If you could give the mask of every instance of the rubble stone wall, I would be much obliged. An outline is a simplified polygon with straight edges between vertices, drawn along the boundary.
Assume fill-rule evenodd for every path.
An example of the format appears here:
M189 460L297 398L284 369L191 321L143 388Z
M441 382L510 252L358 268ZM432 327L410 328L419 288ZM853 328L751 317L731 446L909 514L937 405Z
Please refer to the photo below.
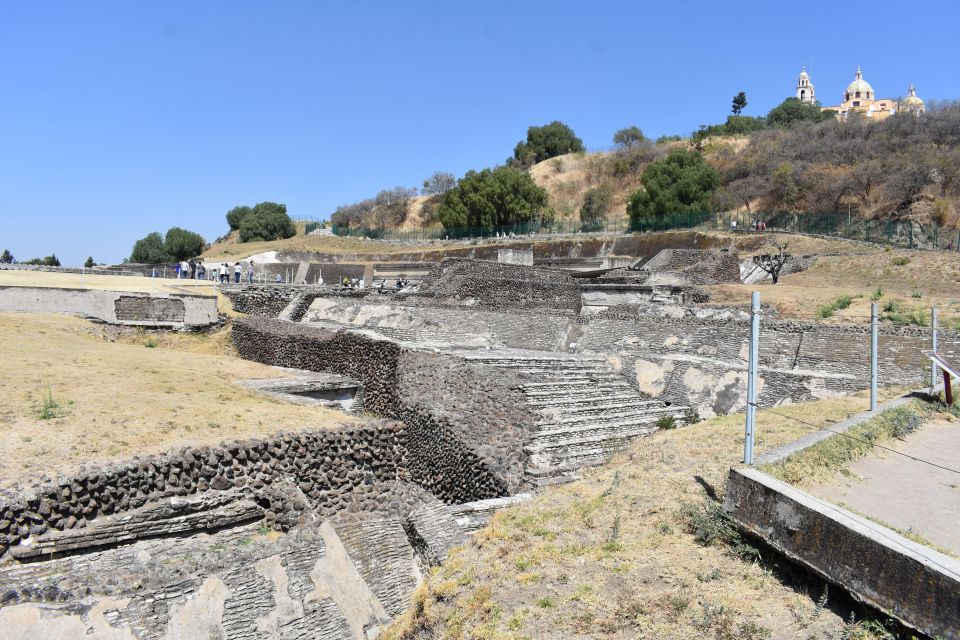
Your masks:
M410 473L413 480L445 501L458 502L502 496L522 471L522 464L502 451L516 445L523 437L513 433L516 427L508 421L496 421L487 416L491 426L479 433L472 430L482 419L482 412L496 411L498 393L488 393L502 377L491 373L486 381L462 374L455 375L451 372L461 364L454 358L438 354L405 352L396 342L374 339L344 331L330 331L283 321L252 317L238 320L233 329L234 342L241 357L268 364L344 375L362 382L362 401L366 410L384 417L404 420ZM441 412L429 399L440 394L448 399L451 392L456 394L450 400L457 409L456 413ZM470 417L463 422L460 408L473 407ZM497 436L490 442L483 442L483 433L493 433ZM416 376L415 371L431 371L439 373ZM457 383L445 391L444 383L452 380Z
M116 299L114 304L117 321L130 321L183 322L185 314L184 302L180 299L174 298L159 298L125 295Z
M420 294L450 300L470 300L491 308L516 308L564 309L579 312L581 305L579 286L572 276L563 271L539 267L532 267L466 259L446 258L433 268L424 280Z
M209 490L248 489L262 500L272 519L282 519L294 507L283 503L296 498L287 491L270 492L269 487L283 480L291 480L321 514L332 515L345 507L348 500L356 500L359 488L409 479L406 467L406 434L403 424L391 423L381 426L283 433L268 438L227 443L220 446L191 447L161 455L142 457L108 467L83 469L73 477L60 479L45 486L21 489L0 502L0 554L29 536L42 534L51 529L63 530L84 527L91 519L140 507L147 503L174 496L184 496ZM366 494L372 508L377 506L379 495ZM283 529L293 522L276 522Z

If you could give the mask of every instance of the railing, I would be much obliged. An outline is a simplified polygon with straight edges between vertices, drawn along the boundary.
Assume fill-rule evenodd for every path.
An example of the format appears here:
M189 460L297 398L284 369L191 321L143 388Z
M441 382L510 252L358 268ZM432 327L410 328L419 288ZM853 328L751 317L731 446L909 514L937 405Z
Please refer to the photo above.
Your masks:
M695 213L675 214L654 220L640 221L632 227L624 218L588 225L576 220L545 222L535 221L499 227L472 227L445 229L441 227L411 230L381 229L358 227L333 226L332 231L337 236L416 242L443 239L468 239L585 233L638 233L699 228L744 232L757 230L758 222L762 222L766 230L828 236L901 247L960 251L960 230L943 228L933 223L924 224L908 221L865 220L844 214L832 213L742 213Z

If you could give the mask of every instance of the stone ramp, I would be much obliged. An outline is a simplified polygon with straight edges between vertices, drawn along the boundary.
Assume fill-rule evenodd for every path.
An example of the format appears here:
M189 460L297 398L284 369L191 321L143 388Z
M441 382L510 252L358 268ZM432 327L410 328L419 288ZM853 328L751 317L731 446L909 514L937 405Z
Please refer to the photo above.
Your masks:
M615 452L625 447L632 438L648 435L656 430L656 421L664 416L681 417L684 407L643 398L623 377L615 372L602 356L563 354L510 350L465 355L469 362L509 369L525 374L527 380L521 388L528 406L539 418L524 449L529 458L526 476L537 486L577 479L580 468L601 464Z
M423 578L412 547L405 532L401 517L371 515L354 521L334 521L333 526L363 580L375 595L389 616L395 616L407 609L410 596Z

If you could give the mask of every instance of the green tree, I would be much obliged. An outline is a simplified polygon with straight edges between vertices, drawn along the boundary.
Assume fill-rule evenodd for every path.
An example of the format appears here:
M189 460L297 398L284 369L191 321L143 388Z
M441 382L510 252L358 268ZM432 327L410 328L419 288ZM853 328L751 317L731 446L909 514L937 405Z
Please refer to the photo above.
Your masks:
M250 213L244 216L240 224L239 231L241 242L266 241L289 238L296 234L296 228L286 211L286 205L272 202L263 202L255 205Z
M617 145L624 148L631 148L640 145L648 140L641 129L635 126L630 127L623 128L615 132L613 138L613 142Z
M574 152L580 152L585 150L582 140L578 138L569 126L559 121L555 121L547 125L541 126L532 126L528 128L526 141L518 142L514 150L514 156L510 163L521 168L527 168L535 164L556 156Z
M130 255L129 262L141 264L155 264L172 261L166 250L163 236L158 232L152 232L143 238L136 241Z
M655 223L672 214L701 213L709 212L711 196L719 183L719 177L716 171L706 163L700 153L675 148L664 160L648 164L641 177L644 188L631 194L627 207L632 227L636 228L641 224Z
M747 106L747 97L745 92L741 91L735 95L732 101L732 111L733 115L739 116L744 108Z
M585 193L584 202L580 210L581 228L584 231L596 231L602 229L606 221L606 218L613 195L613 190L608 184L603 184L590 189Z
M237 206L232 209L225 215L231 231L239 229L243 220L248 214L252 212L252 208L248 206Z
M777 126L790 127L802 122L821 122L834 117L837 113L830 110L822 111L818 105L801 102L798 98L790 97L785 100L779 105L773 108L767 115L767 121L770 126Z
M0 257L0 263L5 263L9 264L14 262L14 257L9 249L5 249Z
M84 267L86 268L90 268L94 267L96 263L92 257L93 256L88 256L88 257L84 263Z
M495 169L485 169L479 172L470 171L459 181L458 185L446 193L436 215L445 228L480 227L488 228L512 225L527 222L537 218L551 217L547 207L547 192L535 184L528 173L512 167L499 167Z
M33 258L25 262L24 264L33 265L49 266L60 267L61 263L54 253L50 255L43 258Z
M202 253L205 245L203 237L196 233L177 227L172 227L167 231L164 242L165 253L173 260L180 261L188 259L197 256Z

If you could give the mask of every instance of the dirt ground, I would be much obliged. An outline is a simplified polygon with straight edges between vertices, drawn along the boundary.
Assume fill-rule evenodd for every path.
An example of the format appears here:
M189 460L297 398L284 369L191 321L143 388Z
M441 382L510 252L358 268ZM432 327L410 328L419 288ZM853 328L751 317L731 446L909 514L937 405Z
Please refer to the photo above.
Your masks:
M292 405L232 384L235 380L284 376L281 370L233 357L228 334L223 330L209 334L156 334L114 329L69 316L0 313L0 341L3 356L0 383L0 486L23 474L67 472L82 463L162 451L173 446L214 443L224 439L254 437L278 431L307 427L332 427L354 420L345 414L317 406Z
M214 291L213 282L204 281L184 280L180 285L176 280L159 278L154 281L152 278L132 276L90 275L22 270L0 270L0 286L63 287L67 288L98 289L135 292L192 293L203 295L211 295Z
M856 460L848 465L851 476L837 476L833 481L804 487L809 493L901 530L920 536L960 556L960 482L960 474L875 448L873 454ZM902 453L952 469L960 469L960 422L941 419L930 421L901 441L887 441L884 445Z
M722 417L670 431L660 431L633 444L629 450L602 467L587 471L583 480L549 489L532 500L503 512L432 574L414 597L414 606L383 636L388 640L423 638L474 638L481 639L560 638L569 639L604 638L787 640L873 637L863 624L864 612L847 604L821 582L804 580L775 555L759 561L735 554L729 545L697 543L683 505L701 509L722 493L729 467L738 463L742 457L743 414ZM779 407L776 411L820 426L866 409L868 400L860 393L854 397ZM765 411L758 412L757 448L765 449L789 442L814 429Z

